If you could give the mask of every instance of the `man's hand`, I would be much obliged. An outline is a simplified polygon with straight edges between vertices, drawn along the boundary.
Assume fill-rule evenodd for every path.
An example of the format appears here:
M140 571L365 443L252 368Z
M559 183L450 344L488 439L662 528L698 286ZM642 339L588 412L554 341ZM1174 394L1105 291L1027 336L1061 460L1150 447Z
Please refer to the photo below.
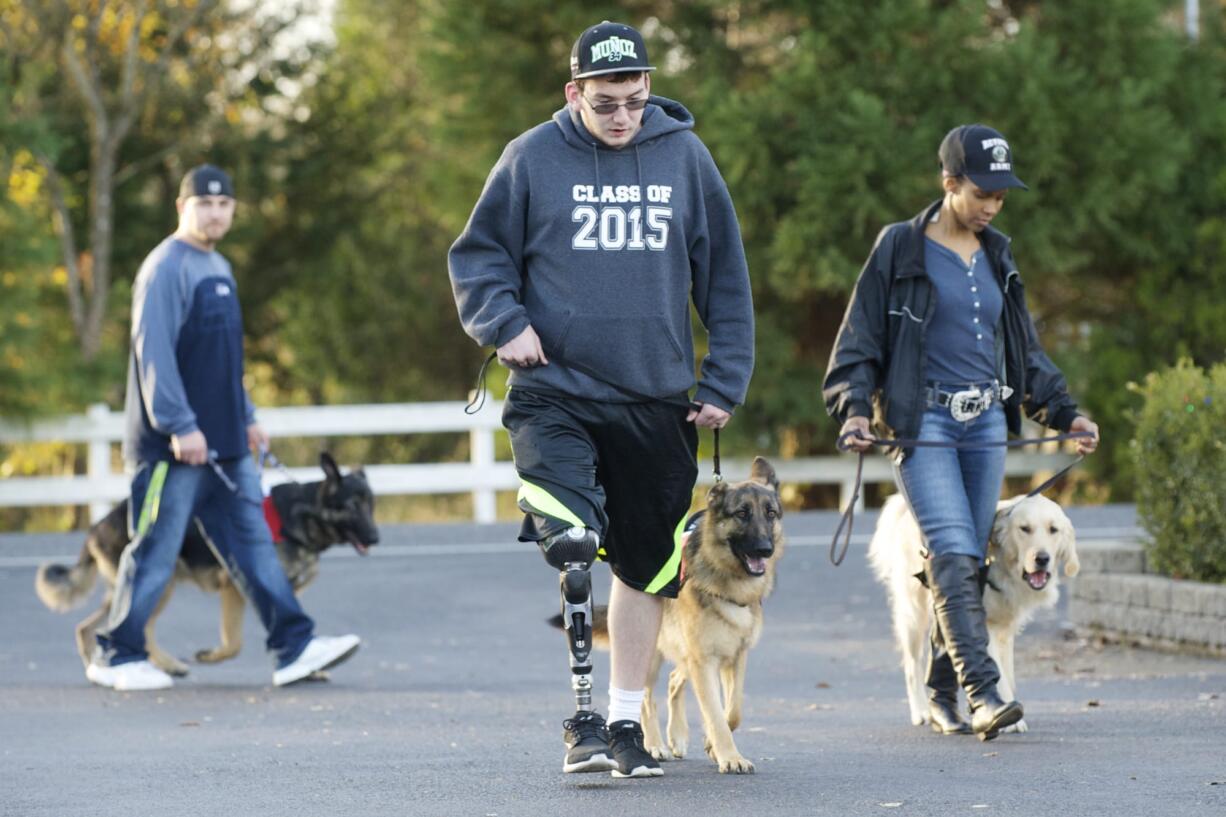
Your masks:
M1096 423L1095 423L1085 416L1079 415L1073 420L1069 428L1070 432L1078 432L1087 431L1095 435L1091 438L1082 438L1077 440L1077 450L1079 454L1084 455L1092 453L1096 450L1099 440L1099 429Z
M253 423L246 428L248 446L250 451L257 452L267 450L269 445L269 438L267 434L258 423Z
M173 454L177 460L189 465L204 465L208 460L208 450L206 438L201 430L196 430L181 436L177 435L171 435L171 446Z
M686 419L690 422L694 422L697 426L706 428L721 429L731 420L731 414L712 404L697 403L698 408L691 408Z
M512 366L528 368L540 365L548 365L540 340L533 328L529 325L518 335L510 341L497 349L497 357L500 363L506 366Z
M849 450L857 452L865 452L873 448L872 441L877 438L871 433L869 418L861 416L848 417L840 430L839 438ZM844 435L853 434L857 431L860 436L850 436L843 440Z

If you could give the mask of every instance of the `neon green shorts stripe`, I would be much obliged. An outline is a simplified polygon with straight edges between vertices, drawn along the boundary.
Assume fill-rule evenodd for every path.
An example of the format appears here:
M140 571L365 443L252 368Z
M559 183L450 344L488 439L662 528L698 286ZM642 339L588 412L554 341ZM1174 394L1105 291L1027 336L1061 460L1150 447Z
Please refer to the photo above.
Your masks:
M677 525L673 535L674 543L674 552L661 570L645 589L645 593L656 593L678 575L682 552L682 539L686 517L684 515Z
M136 533L139 536L144 534L150 526L156 521L160 505L160 495L164 485L169 463L162 461L155 466L146 492Z
M560 501L543 488L523 480L517 497L521 508L546 516L555 518L577 527L586 527L586 524Z

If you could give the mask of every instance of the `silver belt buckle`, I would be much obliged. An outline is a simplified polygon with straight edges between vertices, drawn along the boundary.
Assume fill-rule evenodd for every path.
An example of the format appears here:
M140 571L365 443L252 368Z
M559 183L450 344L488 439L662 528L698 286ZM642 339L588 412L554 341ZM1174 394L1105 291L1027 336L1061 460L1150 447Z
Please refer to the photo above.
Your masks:
M965 422L974 419L990 406L992 395L991 391L982 392L976 389L954 392L949 403L949 408L954 419L961 422Z

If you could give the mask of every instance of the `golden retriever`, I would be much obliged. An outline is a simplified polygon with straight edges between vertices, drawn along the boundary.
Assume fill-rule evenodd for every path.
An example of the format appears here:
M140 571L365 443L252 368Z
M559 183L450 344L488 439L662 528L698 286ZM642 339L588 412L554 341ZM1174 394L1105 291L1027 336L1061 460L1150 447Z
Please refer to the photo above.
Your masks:
M1031 497L1021 496L999 502L988 549L988 574L983 596L989 634L989 653L1000 669L999 696L1007 701L1016 699L1017 689L1014 667L1014 639L1038 610L1055 606L1059 597L1058 568L1062 565L1065 576L1074 576L1080 568L1073 526L1058 504L1040 495ZM879 581L887 587L897 645L900 649L912 723L919 726L930 721L925 683L928 661L932 603L930 591L915 577L924 570L922 534L902 495L893 495L886 501L869 547L869 562ZM1028 731L1024 719L1003 731Z

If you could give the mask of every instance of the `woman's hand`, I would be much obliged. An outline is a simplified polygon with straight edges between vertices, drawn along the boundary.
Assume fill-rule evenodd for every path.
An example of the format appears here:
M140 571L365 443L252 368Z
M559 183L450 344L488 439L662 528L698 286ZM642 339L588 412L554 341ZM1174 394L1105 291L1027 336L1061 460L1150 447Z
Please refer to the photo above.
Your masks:
M839 437L846 449L858 452L865 452L873 448L872 441L876 439L870 430L870 423L867 417L855 416L847 419L840 430ZM845 435L854 435L858 433L859 436L848 436L844 439Z
M1091 432L1094 437L1081 438L1077 440L1077 452L1082 455L1093 453L1097 448L1099 441L1099 429L1096 423L1084 416L1078 415L1071 424L1069 430L1071 432Z

